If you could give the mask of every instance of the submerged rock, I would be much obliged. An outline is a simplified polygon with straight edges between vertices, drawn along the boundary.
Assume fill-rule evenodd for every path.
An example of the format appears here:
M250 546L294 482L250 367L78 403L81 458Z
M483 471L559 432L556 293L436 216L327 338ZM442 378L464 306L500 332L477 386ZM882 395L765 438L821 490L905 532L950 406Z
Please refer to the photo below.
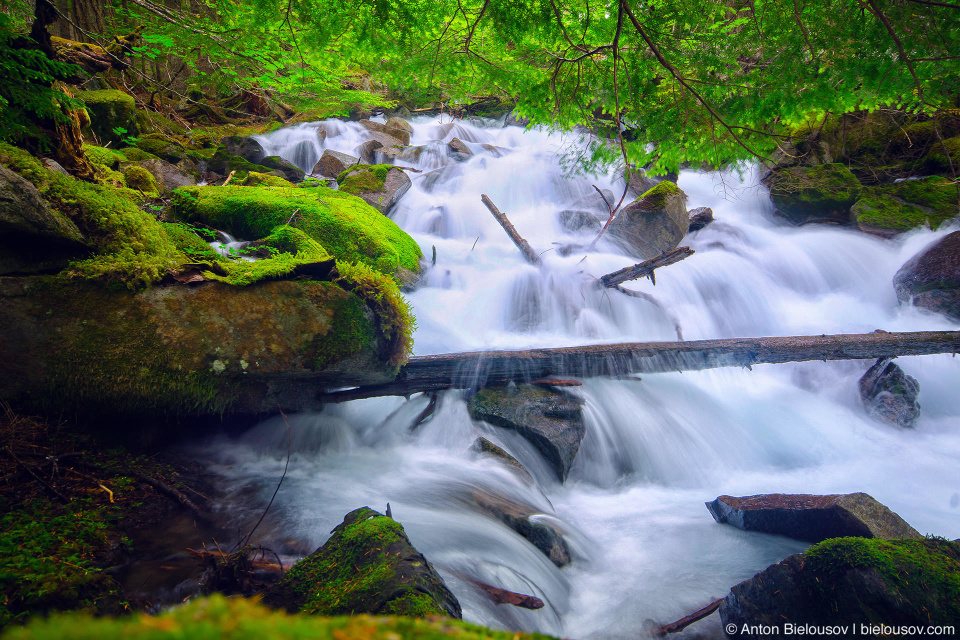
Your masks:
M861 399L868 413L873 417L885 422L898 425L905 428L913 428L920 415L920 406L917 400L919 385L916 379L908 375L890 358L881 358L859 379L859 390Z
M689 225L689 232L692 232L700 230L714 221L713 210L709 207L699 207L689 211L690 220Z
M601 225L600 221L592 212L579 209L566 209L558 212L558 218L561 228L570 233L595 233L599 232Z
M941 313L955 321L960 322L960 231L955 231L929 246L905 263L894 277L894 285L900 304L907 303L935 312Z
M722 496L705 504L717 522L730 524L741 529L781 535L810 542L819 542L829 538L849 536L869 538L918 538L923 537L895 513L865 493L828 495L786 494L764 494L744 497Z
M454 136L447 144L453 158L459 161L465 161L474 155L468 146L458 138Z
M472 418L517 431L536 447L552 467L561 481L566 479L580 446L585 430L582 413L582 401L572 395L534 385L525 384L514 387L488 387L479 391L468 403L468 409Z
M326 616L349 615L364 613L416 617L436 615L461 618L461 609L457 600L424 556L413 547L400 523L367 507L363 507L346 515L343 522L334 529L328 541L311 555L297 563L264 593L262 601L265 605L295 613L306 613Z
M572 561L571 553L560 529L552 522L550 517L531 506L495 493L474 489L471 496L474 506L504 523L539 550L557 567L564 567Z
M719 607L723 627L738 630L727 637L740 638L779 638L789 635L827 636L813 631L795 631L799 628L847 625L847 631L836 635L872 638L891 637L890 628L913 626L924 630L930 625L956 625L960 618L960 543L937 539L905 540L868 540L860 538L841 538L824 541L801 554L793 555L735 586ZM791 625L794 632L788 634L786 625Z
M412 182L404 170L388 165L362 165L341 173L337 178L341 191L358 196L382 213L386 214L389 210L406 192L412 186Z
M845 224L850 221L850 209L860 197L863 187L857 179L844 164L836 163L829 163L811 167L793 167L775 171L768 179L772 201L780 214L797 224L816 221L831 221Z
M478 437L474 442L471 449L476 452L499 460L514 470L523 477L528 480L532 480L531 476L524 466L514 457L505 450L484 437Z
M663 181L620 210L608 229L608 233L633 256L646 260L677 247L689 228L689 217L685 204L686 196L673 182Z

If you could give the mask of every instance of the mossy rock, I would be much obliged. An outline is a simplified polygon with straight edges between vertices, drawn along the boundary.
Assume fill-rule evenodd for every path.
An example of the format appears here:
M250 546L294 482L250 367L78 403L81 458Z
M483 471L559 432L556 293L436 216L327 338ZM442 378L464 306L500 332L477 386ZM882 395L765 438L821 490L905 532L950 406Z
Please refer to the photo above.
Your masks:
M252 600L215 595L208 598L198 599L167 611L158 616L139 614L117 618L99 617L81 613L63 614L33 620L26 627L11 629L8 640L37 640L55 638L66 640L154 640L174 637L189 640L216 638L223 640L362 640L546 640L553 640L550 636L512 631L493 630L446 617L438 619L360 615L329 618L314 616L291 615L281 611L274 611Z
M775 172L769 179L771 198L781 214L797 223L801 223L826 219L845 223L850 221L850 208L859 198L864 188L846 166L838 163L831 163L812 167L796 167Z
M289 221L319 243L340 262L365 264L383 274L394 275L400 267L419 273L419 260L422 254L416 242L395 224L355 196L322 187L303 189L292 187L251 188L229 185L225 187L185 187L174 192L173 204L178 218L224 230L239 238L255 241L270 235L274 228Z
M254 413L316 407L316 385L381 382L393 379L397 369L382 359L378 320L360 295L345 291L335 283L304 280L263 282L246 288L211 282L196 286L155 287L136 293L90 281L37 278L5 278L0 289L0 317L6 336L0 347L0 398L41 413L93 416L206 416L233 413Z
M139 131L136 116L136 104L134 98L128 94L118 90L81 91L76 96L83 101L90 115L90 128L99 143L104 144L111 141L115 146L127 137L136 137ZM114 131L123 128L123 133Z
M322 547L296 564L265 592L262 602L268 606L285 610L290 613L305 613L321 615L382 614L416 617L439 616L461 617L460 605L425 557L412 546L400 523L367 507L363 507L348 514Z
M126 161L135 162L140 162L151 159L161 159L155 155L137 147L125 147L118 150L117 153L121 154Z
M135 165L130 165L124 171L124 177L127 187L141 192L145 196L151 198L159 197L160 189L154 176L145 168Z
M851 209L851 214L862 230L883 235L888 235L923 226L935 229L948 220L955 218L959 212L957 187L950 181L937 175L917 180L905 180L891 184L865 188L863 195Z
M119 151L89 144L83 144L82 149L87 158L92 164L100 165L115 171L120 168L120 163L126 161L127 157Z
M261 186L284 187L289 187L293 186L291 182L283 178L268 174L251 171L243 182L243 186Z
M917 626L924 629L929 625L955 625L960 623L960 543L940 539L894 540L851 538L837 538L824 541L800 554L793 555L733 588L720 607L721 623L742 629L744 625L777 625L781 630L785 621L800 625L856 625L857 636L871 638L887 637L881 629L862 631L860 625ZM754 633L737 635L745 637L762 637Z
M193 262L215 262L227 260L215 251L206 240L198 235L198 231L188 225L181 223L161 223L169 238L182 253Z
M136 142L136 147L152 155L167 161L173 164L177 164L186 157L186 151L181 144L175 141L161 137L144 137Z
M685 206L686 196L675 183L665 180L658 183L622 209L609 227L610 236L631 255L645 260L676 248L689 229L689 215Z
M951 174L951 164L952 170L960 174L960 135L943 141L942 145L938 142L930 146L932 147L925 159L925 166L931 172Z
M187 128L161 113L145 109L137 110L136 117L139 130L145 134L155 133L172 134L183 136L190 132Z
M410 179L403 170L390 165L381 164L379 165L358 165L349 168L339 174L337 180L340 191L358 196L382 213L387 213L392 206L405 194L412 184Z

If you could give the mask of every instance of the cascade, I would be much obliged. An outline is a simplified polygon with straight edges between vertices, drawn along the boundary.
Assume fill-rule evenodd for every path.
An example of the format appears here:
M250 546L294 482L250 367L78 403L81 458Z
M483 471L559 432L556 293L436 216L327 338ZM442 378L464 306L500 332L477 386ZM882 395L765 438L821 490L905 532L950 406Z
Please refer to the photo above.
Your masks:
M413 433L408 428L429 402L425 396L360 400L297 416L270 418L243 435L199 444L229 498L221 507L224 518L256 519L276 487L291 448L290 468L267 520L258 532L264 545L307 553L321 544L346 513L365 504L383 512L387 502L415 545L436 567L462 603L465 619L482 624L580 638L636 638L645 620L673 621L728 593L730 587L807 545L790 539L746 532L715 523L702 503L722 494L868 492L924 533L960 538L960 362L945 355L901 358L897 362L920 382L922 415L916 430L906 431L872 421L859 403L856 383L870 362L818 362L648 375L641 380L590 379L571 391L583 399L587 433L567 480L561 485L531 444L514 432L471 421L462 391L442 393L437 412ZM957 329L943 318L898 306L891 280L905 260L952 229L917 230L890 241L830 225L790 226L773 216L768 194L753 170L718 173L681 172L678 185L689 195L688 207L712 206L717 221L685 238L697 254L658 272L656 286L645 280L627 285L654 296L660 305L583 285L593 278L636 262L605 237L593 252L559 253L558 244L588 244L594 233L564 231L556 215L563 209L605 209L592 185L620 194L624 184L616 175L572 176L564 170L584 147L579 135L506 127L494 120L415 118L411 145L422 148L416 159L396 163L417 168L411 188L389 214L436 260L418 291L407 295L416 315L415 354L676 339L674 317L688 340L748 336ZM529 504L566 534L575 561L559 569L522 537L474 506L478 492ZM321 143L314 123L285 128L260 138L269 155L281 155L308 172L326 148L351 154L365 138L359 124L329 120ZM542 257L543 267L529 266L480 201L486 192ZM462 575L541 598L547 606L537 612L494 604ZM505 448L527 468L532 482L469 449L480 434ZM453 158L445 144L457 136L474 154L464 162ZM722 636L717 615L691 628L709 637Z

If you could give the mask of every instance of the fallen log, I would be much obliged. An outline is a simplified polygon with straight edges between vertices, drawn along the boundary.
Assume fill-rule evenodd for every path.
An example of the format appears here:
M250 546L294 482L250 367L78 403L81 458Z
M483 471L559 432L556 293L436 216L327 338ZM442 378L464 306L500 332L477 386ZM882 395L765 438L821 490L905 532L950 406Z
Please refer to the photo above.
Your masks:
M406 396L418 392L448 388L475 389L494 383L525 382L552 376L575 378L604 376L623 377L631 374L697 370L730 366L749 367L753 365L820 360L847 360L960 352L960 331L853 334L723 339L674 342L629 343L524 350L459 353L414 357L402 368L395 382L346 390L320 393L316 399L323 403L392 395Z
M688 247L679 247L648 260L603 276L598 279L598 285L609 288L613 288L627 281L649 276L655 285L654 269L670 265L680 261L696 252Z
M654 628L650 631L650 635L654 637L661 638L671 633L677 633L681 631L691 624L707 617L720 608L723 599L722 598L715 601L703 608L674 622Z
M483 203L490 211L497 220L528 262L536 266L542 265L542 261L539 256L525 239L521 237L507 217L496 206L486 194L482 194L481 199Z

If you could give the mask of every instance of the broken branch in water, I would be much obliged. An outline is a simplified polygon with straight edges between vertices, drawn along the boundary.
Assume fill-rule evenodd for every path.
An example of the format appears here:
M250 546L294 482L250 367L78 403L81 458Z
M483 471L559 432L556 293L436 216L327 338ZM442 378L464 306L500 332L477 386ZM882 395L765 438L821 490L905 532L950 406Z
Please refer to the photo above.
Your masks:
M539 267L542 263L539 255L535 252L526 240L521 237L507 217L495 205L486 194L482 194L481 199L484 204L497 220L520 251L528 263Z
M681 631L691 624L709 616L718 609L723 601L723 599L718 599L705 607L697 611L674 622L652 629L649 633L654 637L660 638L672 633L677 633Z
M647 276L655 283L654 270L678 262L695 253L696 252L688 247L679 247L640 263L636 264L605 275L598 279L598 284L605 287L612 288L624 282Z

